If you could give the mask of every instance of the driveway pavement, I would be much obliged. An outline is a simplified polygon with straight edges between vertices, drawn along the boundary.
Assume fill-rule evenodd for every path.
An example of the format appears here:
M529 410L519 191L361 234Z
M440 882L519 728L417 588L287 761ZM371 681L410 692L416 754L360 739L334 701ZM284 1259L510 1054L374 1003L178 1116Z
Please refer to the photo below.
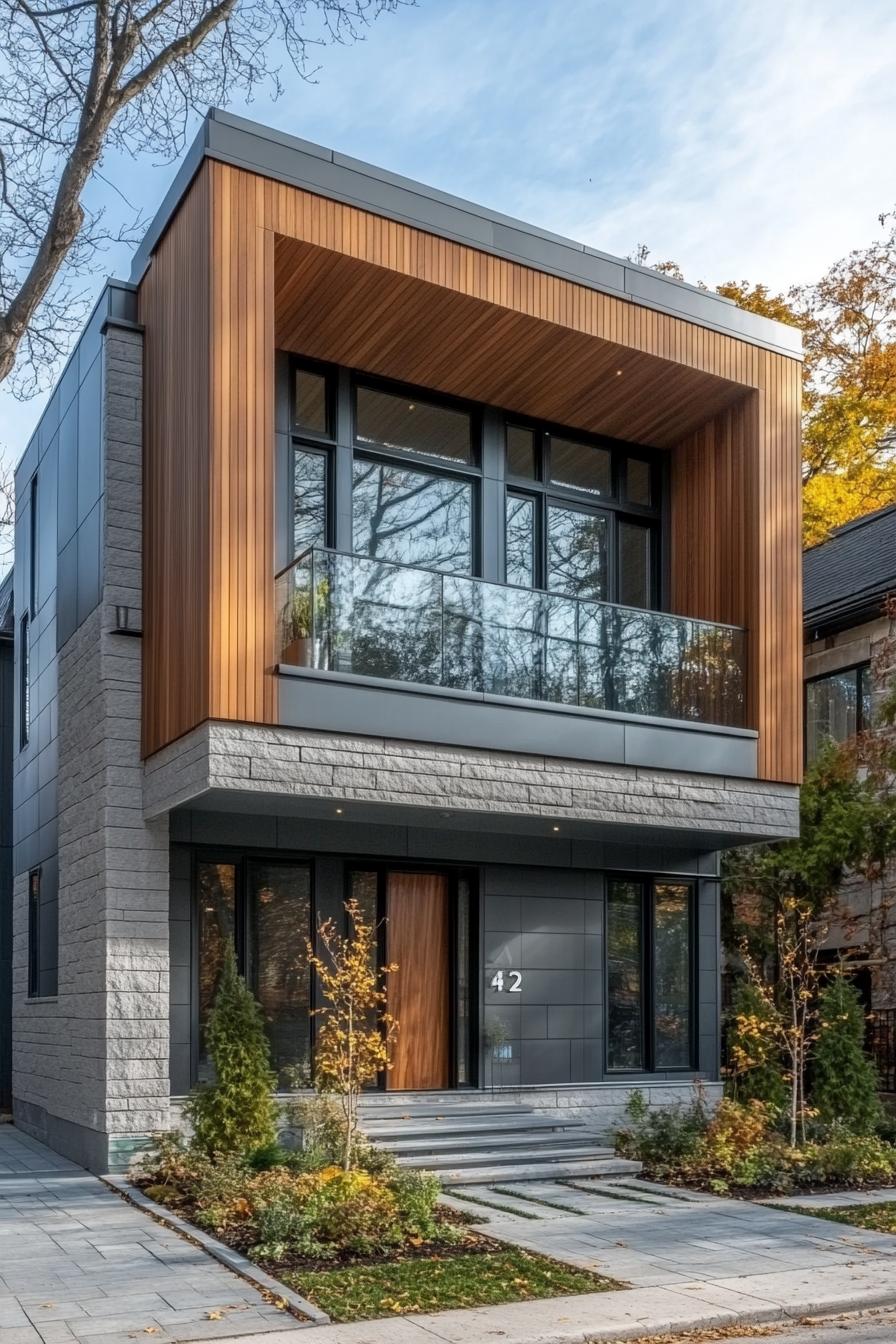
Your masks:
M267 1303L254 1288L177 1235L128 1204L97 1179L8 1124L0 1123L0 1344L131 1344L135 1339L156 1340L206 1339L303 1328L298 1321Z

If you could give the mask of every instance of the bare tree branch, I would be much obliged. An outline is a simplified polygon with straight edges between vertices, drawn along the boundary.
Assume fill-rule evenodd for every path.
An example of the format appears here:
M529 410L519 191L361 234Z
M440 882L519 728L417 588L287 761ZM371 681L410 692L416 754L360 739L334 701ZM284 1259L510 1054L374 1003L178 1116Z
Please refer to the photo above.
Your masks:
M274 97L280 92L280 63L286 58L303 79L314 77L308 54L320 45L356 41L373 19L414 0L72 0L38 5L28 0L0 0L0 321L0 383L9 377L18 396L33 392L64 351L84 312L76 281L91 274L100 253L111 241L132 236L136 220L106 227L102 210L91 209L87 187L99 176L104 153L111 150L173 158L181 151L195 114L265 86Z

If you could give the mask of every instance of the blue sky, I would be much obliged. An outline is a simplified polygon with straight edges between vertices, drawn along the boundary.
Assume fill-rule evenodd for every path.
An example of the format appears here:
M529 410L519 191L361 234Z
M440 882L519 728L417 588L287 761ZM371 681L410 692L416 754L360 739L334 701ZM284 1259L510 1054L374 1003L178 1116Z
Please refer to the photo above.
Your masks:
M285 95L275 104L260 94L250 108L235 102L233 110L612 252L624 254L646 242L656 260L674 257L691 280L761 279L774 286L813 279L831 261L874 236L877 214L896 205L896 12L891 0L723 0L631 0L627 7L601 0L419 0L419 4L380 19L358 46L324 49L315 84L288 77ZM102 170L148 218L160 201L177 165L114 159ZM40 413L43 398L22 405L0 390L0 445L17 459ZM126 249L106 256L104 273L128 275L129 255ZM94 200L108 198L111 212L121 203L99 183Z

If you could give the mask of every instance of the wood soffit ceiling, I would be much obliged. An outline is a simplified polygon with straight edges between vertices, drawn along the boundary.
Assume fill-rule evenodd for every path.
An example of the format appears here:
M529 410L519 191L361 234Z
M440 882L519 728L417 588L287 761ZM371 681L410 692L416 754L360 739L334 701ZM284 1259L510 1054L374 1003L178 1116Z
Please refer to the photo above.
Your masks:
M424 281L299 240L277 237L275 255L275 338L277 347L612 437L667 448L747 393L743 385Z

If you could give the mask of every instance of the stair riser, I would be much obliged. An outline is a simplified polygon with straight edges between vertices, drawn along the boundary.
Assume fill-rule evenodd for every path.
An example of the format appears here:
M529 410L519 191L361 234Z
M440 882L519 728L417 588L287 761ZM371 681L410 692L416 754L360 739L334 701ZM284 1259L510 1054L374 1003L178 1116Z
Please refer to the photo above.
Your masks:
M545 1135L524 1135L503 1139L495 1137L490 1140L458 1142L447 1140L377 1143L377 1147L383 1148L397 1156L422 1159L440 1154L490 1153L497 1159L504 1153L510 1154L515 1150L531 1151L537 1148L549 1151L556 1149L583 1148L593 1155L613 1156L613 1149L601 1149L587 1136L558 1134Z
M552 1181L584 1177L635 1175L640 1171L640 1164L619 1159L609 1159L602 1161L588 1161L547 1163L543 1165L529 1164L498 1166L492 1168L476 1167L459 1167L453 1170L441 1170L437 1172L445 1189L465 1185L502 1185L512 1182L539 1181Z
M565 1160L609 1160L586 1145L568 1145L561 1148L551 1149L547 1147L503 1153L493 1151L480 1153L464 1150L421 1157L420 1155L401 1156L396 1159L399 1166L418 1167L438 1172L456 1165L466 1167L516 1165L523 1163L540 1165Z

